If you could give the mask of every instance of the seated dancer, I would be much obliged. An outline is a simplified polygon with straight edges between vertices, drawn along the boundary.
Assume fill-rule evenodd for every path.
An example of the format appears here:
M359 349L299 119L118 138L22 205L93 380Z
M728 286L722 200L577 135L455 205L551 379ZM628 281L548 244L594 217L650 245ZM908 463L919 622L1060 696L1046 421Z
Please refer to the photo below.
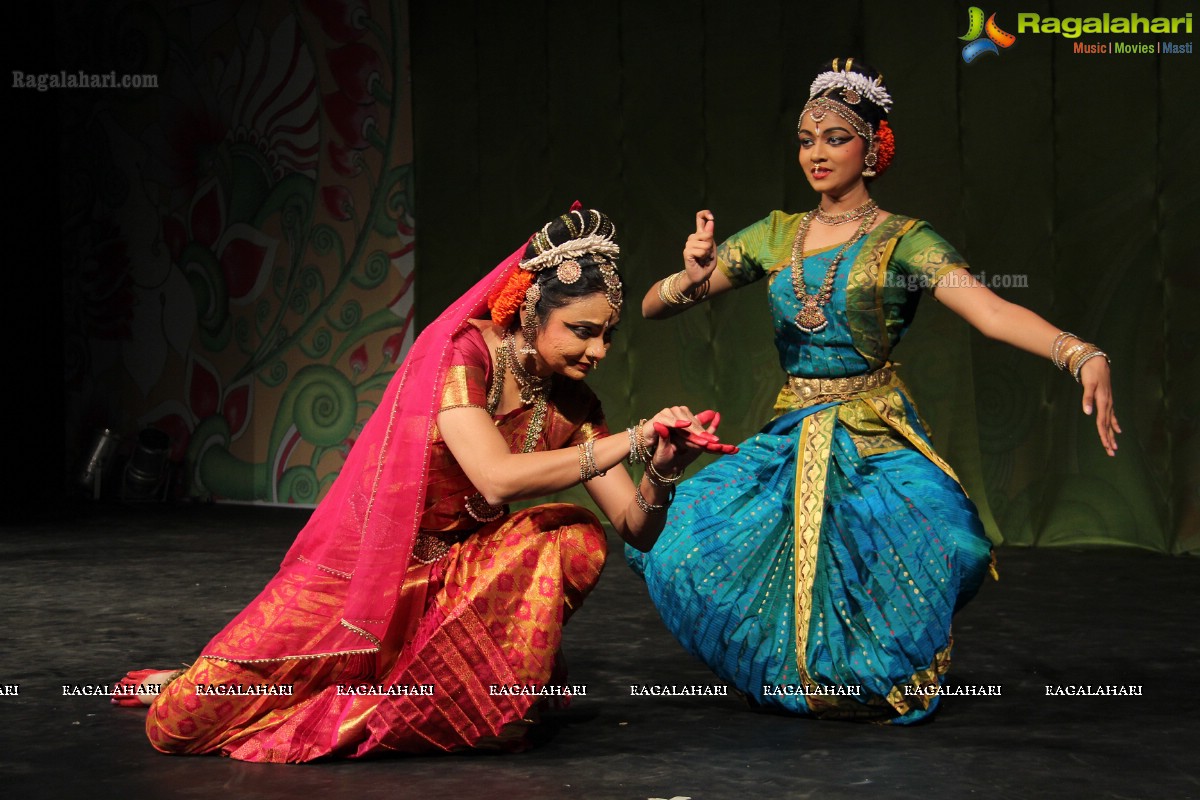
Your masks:
M558 502L510 512L507 503L560 491L582 482L624 541L641 550L652 546L662 527L674 485L685 466L703 452L734 452L716 441L717 415L669 407L625 431L610 435L598 401L582 380L605 358L623 301L613 224L602 212L575 208L545 226L427 328L417 340L349 455L340 474L262 593L204 648L197 662L167 683L150 705L146 729L153 747L170 754L219 753L246 761L295 762L393 752L447 751L475 747L520 749L538 697L530 693L565 677L558 656L562 625L596 583L606 555L605 532L591 511ZM143 671L129 674L122 689L165 682L171 675ZM645 464L645 475L636 486L620 463L627 459Z
M684 250L684 269L654 285L642 303L645 317L664 318L731 289L765 278L780 362L786 376L771 423L741 445L741 454L713 463L680 486L665 529L650 553L629 552L667 626L685 647L757 704L812 716L912 723L933 714L951 655L951 616L974 595L989 567L991 546L951 467L936 452L911 399L888 359L913 318L921 285L987 336L1051 359L1083 385L1083 413L1095 414L1101 444L1113 456L1120 427L1113 412L1108 360L1098 348L1056 328L1029 310L1004 301L971 277L961 256L923 221L884 211L869 196L868 181L886 171L895 149L887 117L893 102L878 72L856 60L829 62L815 78L798 124L800 166L820 199L817 209L800 215L776 211L715 247L713 214L701 210Z

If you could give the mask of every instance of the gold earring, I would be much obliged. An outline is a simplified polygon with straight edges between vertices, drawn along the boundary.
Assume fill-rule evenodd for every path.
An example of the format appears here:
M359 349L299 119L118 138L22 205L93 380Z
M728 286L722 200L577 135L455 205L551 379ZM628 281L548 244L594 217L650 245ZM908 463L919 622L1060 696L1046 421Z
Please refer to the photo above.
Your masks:
M875 177L877 174L874 168L877 163L878 158L876 149L873 144L864 159L865 167L861 174L864 177Z

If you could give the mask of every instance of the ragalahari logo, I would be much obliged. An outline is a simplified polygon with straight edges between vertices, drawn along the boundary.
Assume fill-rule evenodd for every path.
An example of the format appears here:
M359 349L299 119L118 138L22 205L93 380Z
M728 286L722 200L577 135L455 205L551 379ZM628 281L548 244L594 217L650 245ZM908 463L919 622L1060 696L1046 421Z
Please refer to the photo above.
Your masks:
M962 57L965 63L970 63L983 54L988 53L998 55L1001 48L1007 49L1015 43L1016 37L1000 28L996 23L994 13L985 20L982 8L971 6L968 13L969 28L967 33L958 39L968 42L962 50ZM985 34L987 38L979 38Z

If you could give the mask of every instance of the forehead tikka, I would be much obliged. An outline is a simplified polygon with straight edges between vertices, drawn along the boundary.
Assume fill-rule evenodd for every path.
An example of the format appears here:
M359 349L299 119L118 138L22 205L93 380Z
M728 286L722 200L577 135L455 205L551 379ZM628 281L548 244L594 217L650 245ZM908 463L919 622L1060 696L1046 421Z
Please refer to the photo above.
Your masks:
M556 276L560 282L566 285L572 285L582 277L582 269L577 261L571 260L562 262L556 269Z

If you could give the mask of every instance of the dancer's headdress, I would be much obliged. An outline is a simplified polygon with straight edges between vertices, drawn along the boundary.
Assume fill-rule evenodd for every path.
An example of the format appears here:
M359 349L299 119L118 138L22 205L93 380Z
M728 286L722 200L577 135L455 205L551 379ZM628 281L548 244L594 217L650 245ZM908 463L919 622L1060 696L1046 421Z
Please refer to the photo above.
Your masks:
M489 301L493 322L504 328L508 327L519 308L523 306L527 322L536 317L536 306L541 296L540 284L545 281L538 275L552 269L555 278L564 285L572 285L582 277L584 268L592 264L598 268L604 281L606 298L613 310L619 310L623 301L622 283L616 269L616 260L621 250L614 239L616 228L607 216L595 209L584 209L576 202L569 212L549 222L531 236L519 265L519 271L513 273L508 281Z
M882 75L862 64L854 65L854 58L848 58L839 69L840 59L834 59L819 73L810 86L809 99L802 111L797 126L798 132L803 126L803 118L807 113L818 125L827 113L832 113L846 120L865 141L867 148L865 177L874 177L881 174L890 166L895 150L894 135L887 120L893 101L883 81Z

